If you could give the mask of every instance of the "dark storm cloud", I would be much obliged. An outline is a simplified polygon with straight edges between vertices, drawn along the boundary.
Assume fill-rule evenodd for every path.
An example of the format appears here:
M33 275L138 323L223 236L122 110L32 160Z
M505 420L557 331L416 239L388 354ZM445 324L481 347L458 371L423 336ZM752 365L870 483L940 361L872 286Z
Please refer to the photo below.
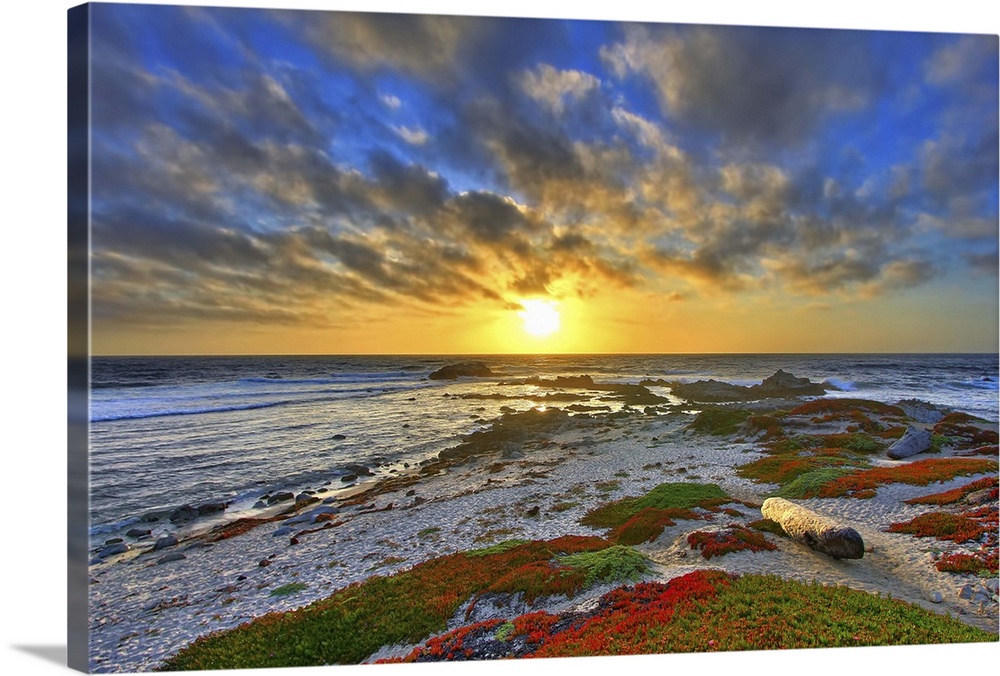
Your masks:
M628 26L623 40L601 51L607 65L619 78L635 73L652 80L666 115L680 118L690 125L716 131L735 142L801 142L828 114L857 110L869 104L882 80L864 34L838 31L789 31L777 28L701 27L680 30L669 27Z
M1000 254L996 251L991 252L973 253L968 253L964 255L965 260L971 269L978 273L998 276L998 261L1000 261Z

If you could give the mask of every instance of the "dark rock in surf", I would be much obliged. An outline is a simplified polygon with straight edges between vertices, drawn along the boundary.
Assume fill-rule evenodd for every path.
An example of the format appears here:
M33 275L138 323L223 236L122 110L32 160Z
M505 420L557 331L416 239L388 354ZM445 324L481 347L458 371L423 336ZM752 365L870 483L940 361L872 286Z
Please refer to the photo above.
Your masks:
M748 387L723 382L712 379L686 383L675 382L671 384L672 391L675 395L691 401L707 402L748 401L761 399L792 398L803 396L822 396L827 390L827 385L820 383L813 383L807 378L798 378L779 369L775 374L763 380L761 384Z
M160 565L176 561L184 560L188 557L182 553L178 552L172 552L162 557L157 561L157 565Z
M468 362L462 363L447 365L431 373L428 377L433 380L452 379L456 379L460 377L490 377L495 375L490 368L481 362Z
M268 505L276 504L275 503L294 499L295 495L291 492L285 491L274 494L267 499Z
M346 483L355 481L358 479L358 475L351 473L353 474L347 474L341 477L341 481Z
M334 434L331 438L332 440L337 441L342 441L347 439L346 435L342 434Z
M191 506L186 504L176 508L170 513L169 520L173 523L188 521L198 517L198 510Z
M126 536L137 539L151 536L151 530L147 529L132 528L126 532Z
M227 504L223 502L219 502L215 503L206 503L198 506L197 511L199 516L203 516L209 514L217 513L225 511L227 507Z

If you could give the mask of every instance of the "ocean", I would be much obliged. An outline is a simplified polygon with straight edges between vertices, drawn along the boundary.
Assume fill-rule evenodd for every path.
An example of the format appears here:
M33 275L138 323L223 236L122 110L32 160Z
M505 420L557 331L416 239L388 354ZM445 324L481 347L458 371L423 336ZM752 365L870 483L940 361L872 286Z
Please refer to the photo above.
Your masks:
M260 496L280 490L296 491L323 485L332 496L354 483L343 480L353 463L370 467L375 479L399 473L457 443L459 436L482 428L505 411L539 407L532 385L496 386L499 380L590 374L596 382L635 383L646 378L688 382L711 378L741 385L757 384L780 368L796 376L828 382L840 388L827 396L864 398L891 403L904 399L916 399L998 421L998 354L884 354L764 355L589 355L377 356L100 357L91 360L90 423L90 532L95 545L139 522L142 515L183 505L227 501L226 519L251 515ZM445 364L481 360L499 375L494 379L428 380L428 375ZM506 398L460 398L501 392ZM670 397L668 388L652 388L655 393ZM599 402L615 410L621 403Z

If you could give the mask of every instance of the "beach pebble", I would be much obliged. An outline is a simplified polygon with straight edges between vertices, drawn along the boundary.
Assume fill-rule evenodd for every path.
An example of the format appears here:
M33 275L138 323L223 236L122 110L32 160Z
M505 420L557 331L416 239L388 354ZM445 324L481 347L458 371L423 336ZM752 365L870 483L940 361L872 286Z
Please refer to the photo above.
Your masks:
M137 538L149 537L151 534L151 530L145 529L132 528L126 532L126 536L139 539Z
M347 439L346 435L342 434L335 434L330 438L335 441L342 441Z
M178 539L173 535L167 535L159 538L156 542L153 547L153 552L167 547L174 546L178 544Z
M405 494L406 497L414 496L416 493L415 489L409 489Z
M271 565L271 561L267 559L262 559L258 564L259 567L266 567Z
M943 602L943 596L939 591L935 591L930 594L929 600L933 603L938 604Z
M97 556L98 559L102 559L129 551L130 547L126 544L122 543L118 543L107 546L100 550Z
M962 587L959 594L959 598L967 600L973 598L973 589L971 585L967 584Z
M181 560L185 560L187 557L183 553L177 552L172 552L162 557L157 561L157 565L159 565L167 563Z

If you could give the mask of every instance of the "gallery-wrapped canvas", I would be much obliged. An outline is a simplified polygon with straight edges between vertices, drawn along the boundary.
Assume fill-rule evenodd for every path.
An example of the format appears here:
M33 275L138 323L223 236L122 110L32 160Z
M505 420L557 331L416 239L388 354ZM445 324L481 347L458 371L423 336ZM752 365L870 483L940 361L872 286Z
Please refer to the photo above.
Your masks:
M997 642L998 461L998 37L991 35L97 3L69 10L69 663L76 669L102 673Z

